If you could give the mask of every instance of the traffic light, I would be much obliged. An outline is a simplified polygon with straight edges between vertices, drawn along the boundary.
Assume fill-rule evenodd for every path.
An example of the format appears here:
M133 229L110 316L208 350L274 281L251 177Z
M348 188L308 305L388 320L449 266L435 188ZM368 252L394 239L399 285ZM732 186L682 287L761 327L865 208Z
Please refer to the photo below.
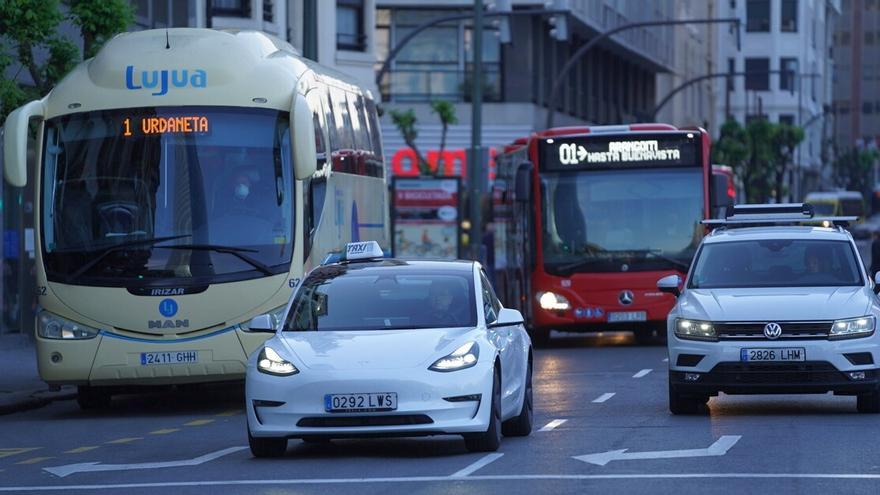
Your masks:
M552 27L550 33L553 38L559 41L567 41L569 36L568 23L568 12L551 15L549 22ZM553 10L570 10L569 0L553 0L548 7Z

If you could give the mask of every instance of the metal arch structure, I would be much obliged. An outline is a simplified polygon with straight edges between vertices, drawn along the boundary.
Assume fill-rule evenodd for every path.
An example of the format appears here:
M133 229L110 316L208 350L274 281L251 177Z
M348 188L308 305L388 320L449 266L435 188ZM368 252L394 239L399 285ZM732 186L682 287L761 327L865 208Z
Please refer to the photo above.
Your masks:
M713 19L704 19L672 20L638 22L622 25L600 34L578 49L568 60L559 73L555 75L555 81L552 87L547 103L547 116L545 129L552 128L555 114L556 101L565 78L579 60L592 48L602 41L613 35L626 30L644 27L696 24L705 24L728 23L736 25L737 41L737 47L739 51L741 43L740 30L741 20L737 18L721 18Z

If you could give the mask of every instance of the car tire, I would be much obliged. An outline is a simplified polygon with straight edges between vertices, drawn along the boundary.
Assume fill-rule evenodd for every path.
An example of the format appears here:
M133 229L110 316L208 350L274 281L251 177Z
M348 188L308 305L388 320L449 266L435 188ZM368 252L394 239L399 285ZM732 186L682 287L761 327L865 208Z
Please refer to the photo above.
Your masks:
M684 395L678 392L670 382L669 387L669 409L672 414L677 415L688 415L703 414L708 411L706 404L709 398L705 396L696 396Z
M108 408L111 404L112 396L111 392L106 387L82 386L78 386L77 391L77 403L82 410L96 410Z
M248 428L248 443L253 456L259 458L264 458L281 457L286 452L288 443L287 438L265 437L253 437Z
M502 434L505 436L529 436L533 427L533 399L532 376L532 365L529 361L525 381L525 391L523 399L523 404L519 415L506 421L502 425Z
M860 413L875 414L880 413L880 390L865 394L859 394L857 397L857 411Z
M528 332L532 342L535 347L543 348L548 346L550 339L550 329L542 327L532 327Z
M469 452L494 452L499 448L502 434L501 397L501 388L499 371L496 367L493 380L493 385L492 398L490 406L489 423L487 431L481 433L464 435L465 446Z

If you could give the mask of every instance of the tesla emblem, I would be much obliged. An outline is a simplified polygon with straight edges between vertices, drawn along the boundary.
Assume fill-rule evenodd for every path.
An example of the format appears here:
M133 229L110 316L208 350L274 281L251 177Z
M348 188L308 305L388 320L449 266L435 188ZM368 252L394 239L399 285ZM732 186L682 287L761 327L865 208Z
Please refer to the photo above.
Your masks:
M772 322L765 325L764 330L764 335L769 339L774 340L781 336L782 330L781 326L777 323Z
M620 292L618 299L621 305L628 305L632 304L634 299L634 295L632 291L627 290Z

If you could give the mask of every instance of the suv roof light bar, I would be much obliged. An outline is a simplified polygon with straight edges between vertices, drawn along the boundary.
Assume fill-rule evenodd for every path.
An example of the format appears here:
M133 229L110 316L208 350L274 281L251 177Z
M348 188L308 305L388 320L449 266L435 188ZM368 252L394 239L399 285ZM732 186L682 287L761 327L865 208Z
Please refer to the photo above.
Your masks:
M701 222L705 225L716 227L769 225L788 224L804 222L819 223L827 227L833 226L845 226L858 219L854 216L838 217L816 217L813 205L806 203L782 203L778 204L758 204L732 205L727 207L724 219L709 219Z

